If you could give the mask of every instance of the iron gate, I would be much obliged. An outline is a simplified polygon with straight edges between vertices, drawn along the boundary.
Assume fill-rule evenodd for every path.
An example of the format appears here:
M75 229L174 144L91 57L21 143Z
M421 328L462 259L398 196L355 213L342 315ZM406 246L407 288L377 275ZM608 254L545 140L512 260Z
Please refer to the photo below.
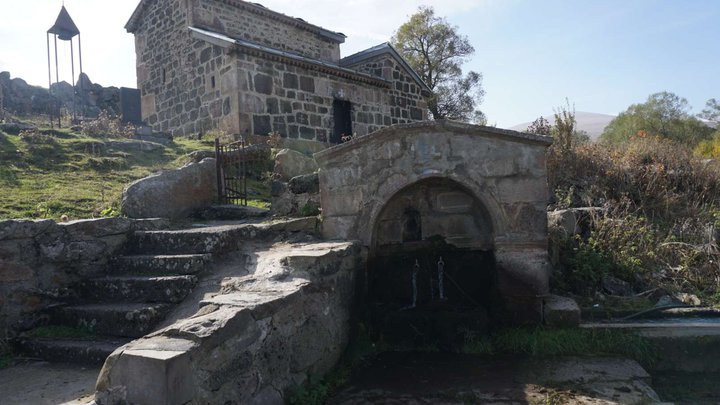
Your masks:
M238 141L225 145L220 145L220 141L217 137L215 140L216 160L218 199L219 204L228 204L247 205L247 163L246 144L243 137Z

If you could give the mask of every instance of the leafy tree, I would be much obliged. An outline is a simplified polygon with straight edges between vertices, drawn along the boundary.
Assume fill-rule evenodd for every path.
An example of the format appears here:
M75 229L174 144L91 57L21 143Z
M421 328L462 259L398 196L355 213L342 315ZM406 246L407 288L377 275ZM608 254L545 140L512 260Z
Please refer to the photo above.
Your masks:
M707 101L705 108L698 116L699 117L715 123L716 124L720 124L720 102L713 98Z
M694 151L701 156L712 158L716 158L720 157L720 103L714 98L707 101L705 108L697 117L702 118L712 122L715 127L715 131L711 139L700 141Z
M428 99L428 107L434 119L450 119L464 121L476 121L484 117L476 108L482 101L484 94L482 87L482 74L471 71L463 77L461 66L475 51L466 36L459 35L457 27L451 25L443 18L437 17L432 7L421 6L415 14L395 32L391 40L393 45L428 86L434 94Z
M540 116L527 128L526 132L541 135L551 136L552 126L547 119L542 116Z
M600 138L613 143L623 142L635 136L658 136L695 146L700 140L708 139L713 130L696 118L689 114L689 108L687 100L669 92L663 92L650 95L645 103L633 104L609 123Z
M548 135L554 138L553 150L561 152L567 152L575 146L589 141L589 137L585 131L581 131L577 129L576 117L574 106L570 105L569 100L566 99L566 105L556 108L554 114L554 124L551 125L549 121L542 116L538 118L527 128L527 132L543 135Z

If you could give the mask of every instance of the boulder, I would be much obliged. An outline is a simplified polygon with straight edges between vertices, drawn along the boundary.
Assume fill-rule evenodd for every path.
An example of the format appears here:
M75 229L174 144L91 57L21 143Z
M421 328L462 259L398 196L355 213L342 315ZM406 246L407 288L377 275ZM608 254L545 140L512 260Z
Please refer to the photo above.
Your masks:
M604 291L610 295L617 296L628 296L633 294L633 290L631 284L623 280L610 276L604 276L601 283Z
M274 172L279 176L281 180L288 181L294 177L315 172L318 168L317 164L314 159L296 151L289 149L281 149L276 156L275 163Z
M319 179L317 173L313 173L304 175L296 176L290 179L289 184L289 188L292 193L297 194L309 193L312 194L319 193Z
M217 194L217 185L215 159L207 158L198 163L191 163L179 169L158 173L131 183L123 192L121 207L121 212L131 218L149 218L158 217L175 219L185 217L197 210L208 206L212 204Z
M593 215L602 213L605 209L598 207L583 207L579 208L572 208L547 212L548 222L548 227L560 229L566 235L570 236L584 233L588 228L588 226Z

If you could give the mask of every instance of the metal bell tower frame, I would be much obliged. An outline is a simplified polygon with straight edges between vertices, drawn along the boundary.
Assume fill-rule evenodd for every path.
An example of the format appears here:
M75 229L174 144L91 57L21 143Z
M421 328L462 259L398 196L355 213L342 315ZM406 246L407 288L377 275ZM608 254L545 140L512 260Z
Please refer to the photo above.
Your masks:
M67 11L63 4L55 23L47 32L48 71L49 91L51 91L52 85L51 43L50 36L54 36L55 83L59 83L58 44L58 39L70 42L71 56L71 69L73 92L73 120L77 119L77 92L75 86L75 61L73 40L77 35L77 44L78 48L80 75L83 71L82 64L82 56L80 32ZM62 126L61 125L59 105L57 111L58 127ZM80 90L82 93L82 81L80 81ZM50 120L52 124L52 113L50 113Z

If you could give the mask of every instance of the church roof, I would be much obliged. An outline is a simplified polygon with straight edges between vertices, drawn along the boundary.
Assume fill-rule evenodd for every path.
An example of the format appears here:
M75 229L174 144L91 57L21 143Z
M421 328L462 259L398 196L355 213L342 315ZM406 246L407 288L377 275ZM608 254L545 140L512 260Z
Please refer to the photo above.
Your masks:
M195 27L188 27L193 37L224 48L234 47L248 53L265 57L270 59L282 61L294 65L299 66L310 67L316 70L364 83L370 84L382 87L389 87L391 83L382 78L364 73L328 62L310 58L290 52L284 51L241 39L233 38L223 34Z
M359 52L344 58L340 59L340 66L347 67L355 66L375 57L381 55L388 55L401 65L410 75L422 89L431 92L431 90L418 74L397 51L390 43L387 42Z
M292 26L294 26L319 35L337 43L343 43L346 37L344 34L328 30L319 26L309 23L302 19L289 16L269 9L257 3L252 3L240 0L216 0L223 3L243 9L258 15L265 16ZM162 0L141 0L127 23L125 27L128 32L134 33L143 17L145 11L152 2Z

